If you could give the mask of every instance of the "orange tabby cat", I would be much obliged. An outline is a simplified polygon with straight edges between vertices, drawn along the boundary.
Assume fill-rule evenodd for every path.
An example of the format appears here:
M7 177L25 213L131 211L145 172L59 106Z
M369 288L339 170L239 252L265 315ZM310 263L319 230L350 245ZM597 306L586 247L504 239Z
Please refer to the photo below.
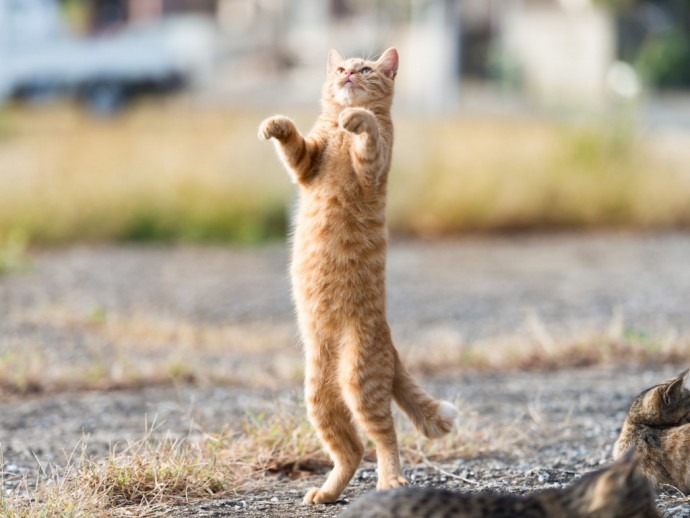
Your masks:
M690 457L690 391L687 387L688 369L673 379L645 390L634 399L625 418L620 435L614 446L614 456L619 458L628 448L634 448L637 454L640 471L656 485L666 484L673 486L683 492L690 493L690 465L687 461Z
M385 269L387 240L385 212L387 180L392 154L393 128L390 112L398 63L398 51L389 48L376 62L355 58L345 60L333 49L328 56L327 77L322 93L322 112L310 134L304 138L289 118L276 115L264 121L259 130L260 139L275 139L281 159L301 192L294 236L291 275L299 326L306 353L305 393L309 418L335 466L321 488L312 488L305 497L305 503L324 503L336 501L352 477L362 458L364 449L356 427L357 423L375 444L378 464L378 489L394 488L407 483L402 475L391 407L393 399L422 433L429 437L438 437L450 431L457 411L451 403L434 400L415 382L400 361L386 319Z

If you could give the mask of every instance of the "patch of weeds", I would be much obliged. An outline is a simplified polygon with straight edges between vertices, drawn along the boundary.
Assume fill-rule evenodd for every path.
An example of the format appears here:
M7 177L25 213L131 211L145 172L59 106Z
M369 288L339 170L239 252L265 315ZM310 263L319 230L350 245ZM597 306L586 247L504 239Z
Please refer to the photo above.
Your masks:
M242 434L255 451L257 465L261 468L273 472L283 472L291 476L324 468L330 465L325 455L313 429L306 418L306 410L301 403L291 405L279 405L279 411L271 415L261 414L247 415L242 426Z
M656 352L663 348L657 337L655 337L644 331L631 328L626 328L623 333L623 337L626 341L647 351L652 352Z
M110 505L128 505L146 502L160 502L181 497L190 499L214 497L232 486L232 479L225 467L217 463L215 456L207 456L205 450L186 441L169 437L161 440L143 440L128 451L117 455L113 454L107 460L97 464L91 464L87 470L83 472L84 481L89 487L102 488Z
M630 328L584 331L567 334L552 333L538 318L530 319L528 329L515 334L482 340L475 343L465 344L459 339L441 342L433 335L423 339L420 347L401 348L406 363L415 371L430 376L460 371L491 371L536 370L544 371L604 365L640 364L649 365L659 365L685 362L690 354L690 336L669 332L665 334L651 334Z
M105 307L99 306L93 306L87 315L87 319L90 324L98 325L105 324L107 317L107 311Z
M106 518L114 515L104 506L105 502L102 496L102 488L89 487L83 484L80 474L80 470L86 460L85 445L82 441L65 461L65 467L59 469L54 466L41 466L42 477L37 483L29 483L25 478L10 492L0 491L0 514L5 518L63 517L63 518L94 516Z
M16 394L29 394L41 392L45 386L42 380L42 374L46 368L45 359L39 352L33 351L7 351L0 354L0 392L5 391Z
M87 458L85 454L68 464L62 476L52 475L36 489L27 488L28 497L17 494L5 495L0 499L0 510L8 517L41 516L108 516L123 507L138 509L143 517L158 505L230 495L241 489L248 489L268 473L283 473L295 479L329 467L314 432L304 418L304 407L297 405L278 405L279 411L269 416L265 414L248 415L236 430L225 430L218 434L208 434L197 438L155 437L157 430L155 425L148 429L144 437L120 451L112 451L106 459L96 460Z
M84 372L83 382L88 386L98 386L108 382L109 374L109 370L100 358L98 361L94 361Z
M176 382L193 383L196 381L197 377L195 370L189 363L183 360L176 360L170 362L167 367L167 373L170 378Z
M26 232L19 228L14 228L4 236L0 235L0 275L20 271L25 271L29 269L31 264L28 251L29 245L29 237Z

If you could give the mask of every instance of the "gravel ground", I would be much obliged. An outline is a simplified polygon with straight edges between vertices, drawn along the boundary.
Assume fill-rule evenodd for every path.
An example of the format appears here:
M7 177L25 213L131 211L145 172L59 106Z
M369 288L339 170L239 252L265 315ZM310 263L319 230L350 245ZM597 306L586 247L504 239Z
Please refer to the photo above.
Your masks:
M690 236L683 234L641 235L611 234L473 238L449 241L393 241L389 256L389 316L397 342L405 344L443 332L459 336L466 342L519 332L530 315L535 315L551 330L605 329L615 315L622 316L628 329L651 335L688 332L690 299ZM89 326L44 324L34 316L52 313L90 315L96 310L112 315L183 321L200 326L227 326L269 333L278 328L291 336L294 331L284 244L254 248L188 247L79 247L35 253L30 270L0 277L0 356L22 350L42 350L53 363L75 363L86 355L107 356L113 345L108 337L93 333ZM630 399L640 390L681 370L683 365L650 368L642 365L619 368L594 368L543 373L461 373L423 381L434 394L462 402L461 427L476 420L496 429L498 447L442 465L406 466L406 476L414 483L470 490L486 489L521 492L563 484L609 460L611 447ZM12 490L19 479L60 466L81 442L94 457L105 456L110 448L143 437L145 423L157 422L156 433L187 436L200 430L216 431L250 411L270 412L285 399L299 399L298 383L269 388L206 382L189 385L149 384L123 390L89 391L64 388L31 394L5 394L0 406L0 440L3 486ZM298 504L305 489L322 481L323 474L297 481L270 475L256 491L225 500L189 503L158 512L166 516L333 516L358 494L375 486L375 473L372 464L364 464L339 504L310 508ZM690 506L672 492L662 494L659 502L667 516L690 516ZM242 367L234 361L241 353L228 348L227 353L214 353L211 359L229 372ZM151 355L165 357L165 350L154 349ZM292 356L299 357L299 349L292 343Z

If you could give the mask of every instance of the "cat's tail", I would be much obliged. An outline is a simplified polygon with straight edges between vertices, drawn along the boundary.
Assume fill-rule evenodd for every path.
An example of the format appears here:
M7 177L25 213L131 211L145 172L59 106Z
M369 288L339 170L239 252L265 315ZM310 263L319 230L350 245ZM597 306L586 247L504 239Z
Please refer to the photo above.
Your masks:
M449 432L453 427L457 412L455 406L450 402L433 399L415 380L409 373L396 354L395 374L393 382L393 398L400 409L405 413L416 428L424 435L429 438L438 438Z

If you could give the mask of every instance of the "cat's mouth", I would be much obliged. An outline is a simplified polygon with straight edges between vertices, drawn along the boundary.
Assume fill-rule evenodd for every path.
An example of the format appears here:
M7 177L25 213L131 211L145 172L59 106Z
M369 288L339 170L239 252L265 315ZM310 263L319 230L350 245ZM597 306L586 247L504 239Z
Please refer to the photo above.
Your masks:
M338 83L335 90L335 97L338 102L346 106L350 106L354 103L356 99L362 95L363 91L362 87L357 82L353 81L348 78Z
M357 88L360 86L355 83L355 82L348 78L341 84L341 88Z

